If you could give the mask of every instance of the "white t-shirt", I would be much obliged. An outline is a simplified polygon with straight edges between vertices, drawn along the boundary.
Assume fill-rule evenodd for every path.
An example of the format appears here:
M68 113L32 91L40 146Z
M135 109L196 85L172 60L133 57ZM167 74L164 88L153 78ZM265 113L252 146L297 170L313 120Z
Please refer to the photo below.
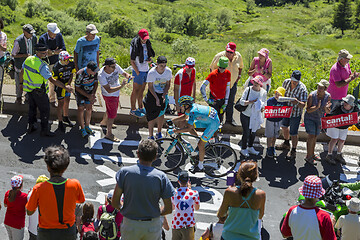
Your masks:
M178 188L174 196L172 197L171 198L174 209L172 223L172 229L178 229L182 228L193 227L195 226L194 211L194 205L196 204L200 204L200 202L199 193L186 187L181 187L179 188Z
M6 43L7 41L7 36L4 32L0 31L0 45L2 45ZM1 50L0 51L0 58L3 57L5 52Z
M221 240L222 231L223 231L224 224L220 223L216 223L214 224L213 225L212 232L213 234L213 238L211 239L217 240Z
M148 61L148 53L147 49L146 44L142 44L143 49L144 59L143 63L140 63L139 58L139 56L136 56L135 61L135 63L137 67L140 72L145 72L149 71L149 65L147 61ZM132 50L132 47L130 47L130 54Z
M345 240L360 240L360 216L356 214L347 214L349 215L344 215L339 218L335 226L335 228L340 229L341 227L342 238L340 239Z
M37 235L38 220L39 218L38 207L33 214L29 216L29 223L28 228L29 232L30 232L35 235ZM29 200L32 193L32 190L31 190L28 195L27 198Z
M148 72L147 79L147 83L152 82L156 93L163 93L167 82L172 80L172 72L170 68L166 67L164 72L161 74L158 73L155 66Z
M123 74L125 72L124 71L117 63L116 66L115 71L110 74L109 74L104 71L104 67L103 67L99 70L98 79L99 82L101 86L101 89L103 96L113 96L118 97L120 93L120 90L117 91L112 93L108 93L103 86L108 85L111 87L116 87L120 85L119 78L119 74Z

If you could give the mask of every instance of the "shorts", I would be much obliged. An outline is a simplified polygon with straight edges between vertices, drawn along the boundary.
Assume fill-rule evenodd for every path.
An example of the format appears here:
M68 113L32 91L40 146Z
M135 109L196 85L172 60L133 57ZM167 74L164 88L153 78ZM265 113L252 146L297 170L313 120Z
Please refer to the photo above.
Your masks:
M76 94L76 98L77 106L83 106L85 104L91 104L90 100L86 97L77 92Z
M304 119L304 121L306 132L307 133L311 135L315 135L316 136L320 134L321 126L321 122L319 119L318 121L310 119Z
M134 77L133 81L138 84L141 85L145 83L146 83L147 77L148 72L139 72L139 75L136 75L136 73L133 69L132 74Z
M162 97L162 93L156 93L160 101L160 106L157 106L156 104L156 100L155 98L149 90L143 101L146 112L146 115L147 121L151 121L159 117L164 114L165 110L167 106L166 102Z
M119 97L111 96L103 96L106 106L106 111L109 119L115 119L117 115L117 110L119 103Z
M218 130L220 125L220 121L218 116L216 116L216 118L209 123L204 123L199 121L195 121L194 123L194 127L197 128L205 128L205 129L202 136L200 138L202 141L207 142L213 137L214 133Z
M300 124L301 116L299 116L297 117L283 118L283 119L281 123L281 127L290 127L290 134L291 136L295 136L298 135L298 132Z
M326 135L333 139L339 139L345 141L347 137L348 129L331 128L328 128L326 132Z
M278 138L280 135L280 127L281 121L275 122L267 120L266 119L265 136L265 137L270 138Z
M61 100L65 98L63 97L70 97L71 95L71 93L66 91L65 89L57 86L55 88L56 95L58 100Z

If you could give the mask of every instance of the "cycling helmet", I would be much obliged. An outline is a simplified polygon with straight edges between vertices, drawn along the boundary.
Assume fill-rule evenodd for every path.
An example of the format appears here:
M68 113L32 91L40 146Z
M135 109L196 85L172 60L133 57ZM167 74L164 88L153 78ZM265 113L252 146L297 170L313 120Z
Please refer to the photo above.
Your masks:
M72 56L66 51L61 51L59 54L59 59L63 61L64 61L70 58Z
M187 105L193 106L192 105L194 102L194 98L190 96L183 96L179 98L178 102L180 106Z
M188 66L195 66L195 59L191 57L188 57L185 62L185 65Z

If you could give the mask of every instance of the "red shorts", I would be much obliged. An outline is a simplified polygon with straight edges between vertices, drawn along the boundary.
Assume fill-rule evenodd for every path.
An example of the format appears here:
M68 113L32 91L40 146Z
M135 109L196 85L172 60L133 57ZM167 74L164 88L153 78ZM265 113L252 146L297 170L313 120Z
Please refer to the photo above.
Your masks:
M117 115L117 110L119 103L119 97L109 96L103 96L106 105L106 109L108 116L109 119L115 119Z

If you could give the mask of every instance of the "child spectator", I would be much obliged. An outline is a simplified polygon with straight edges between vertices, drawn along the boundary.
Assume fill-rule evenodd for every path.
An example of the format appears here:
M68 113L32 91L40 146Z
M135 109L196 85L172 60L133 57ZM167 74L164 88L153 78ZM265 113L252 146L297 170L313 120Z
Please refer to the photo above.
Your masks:
M93 130L89 127L91 119L92 107L96 100L96 92L98 85L98 73L99 69L96 63L92 61L90 61L85 68L80 69L77 73L77 78L75 82L76 98L77 103L78 107L78 122L81 128L80 130L83 138L87 137L94 134ZM84 110L86 110L85 113L85 123L84 120Z
M328 154L325 160L332 165L336 164L335 160L339 162L343 165L346 165L346 162L342 155L341 151L342 151L345 141L347 137L348 129L349 126L341 126L334 128L328 128L326 133L331 139L328 146ZM359 112L359 109L355 103L355 97L351 95L347 95L346 97L342 98L342 102L335 102L335 106L332 106L331 112L326 116L331 116L349 113L355 112ZM337 152L335 157L332 155L334 148L337 143Z
M83 205L83 214L81 218L81 226L78 230L80 233L80 240L83 240L84 233L92 231L95 231L94 222L93 215L94 217L94 207L92 203L88 203L88 202Z
M280 126L282 118L267 118L266 120L265 135L267 139L267 145L266 156L270 158L272 158L276 157L275 144L277 138L279 137L280 133ZM267 101L267 106L284 106L287 104L282 102L278 102L280 96L284 96L286 89L282 87L278 87L275 91L274 97L269 98Z
M33 215L29 216L29 224L28 228L29 234L29 240L36 240L37 238L37 232L39 213L37 208ZM50 179L44 175L40 175L37 179L36 181L36 185L38 184L46 181ZM32 188L28 194L28 195L27 199L29 200L31 196L32 192Z
M117 225L117 237L113 240L119 240L121 236L120 227L121 224L123 219L123 215L111 205L112 197L113 199L114 190L110 190L107 195L107 198L104 205L99 206L97 216L97 220L100 222L101 215L105 212L103 210L104 206L107 213L111 213L115 211L114 210L116 211L115 221ZM101 240L105 240L105 238L99 235L99 239Z
M304 117L304 122L306 131L308 135L307 142L307 153L305 161L311 164L316 165L316 161L321 161L320 157L314 153L315 146L317 137L320 133L321 127L321 118L324 117L325 113L329 114L331 109L331 98L330 94L326 91L328 86L329 86L329 82L323 79L317 83L317 89L309 94L306 107L306 111Z
M207 239L216 240L221 240L221 237L223 229L224 223L227 217L225 216L226 217L222 217L218 218L218 222L214 224L215 223L211 223L210 225L202 235L201 234L201 239L203 240Z
M61 51L59 54L59 61L56 62L53 68L53 78L60 81L66 85L71 85L73 78L74 72L76 74L75 65L70 55L67 51ZM58 100L57 115L59 123L59 129L63 132L65 132L65 127L63 124L63 122L67 123L72 128L74 125L70 120L68 115L70 98L71 93L62 88L55 86L55 90Z
M22 192L21 192L23 185L23 176L18 175L11 178L11 185L12 189L7 191L5 194L4 202L4 206L7 207L4 222L6 230L8 234L9 240L22 240L24 236L25 218L26 213L25 208L27 201L27 194Z

